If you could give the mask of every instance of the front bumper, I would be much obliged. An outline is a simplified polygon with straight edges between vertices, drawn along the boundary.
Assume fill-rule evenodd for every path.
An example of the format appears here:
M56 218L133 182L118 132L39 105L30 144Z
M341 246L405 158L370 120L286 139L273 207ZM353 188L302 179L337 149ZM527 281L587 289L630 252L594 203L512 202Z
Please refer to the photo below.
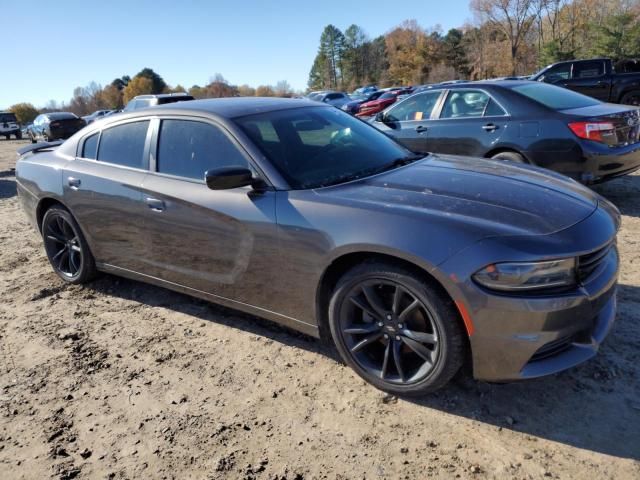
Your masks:
M546 236L494 239L478 243L465 254L455 257L441 266L445 274L451 278L468 279L454 284L452 295L457 303L462 302L473 324L473 334L469 337L475 378L488 381L510 381L528 379L556 373L581 363L593 357L610 330L615 318L616 308L616 287L619 268L618 252L615 246L609 249L597 268L575 288L569 291L534 295L510 295L490 291L476 284L470 277L478 268L477 259L490 257L492 261L521 260L514 257L516 251L546 250L549 257L563 258L583 255L615 242L617 221L602 205L585 220L560 232Z

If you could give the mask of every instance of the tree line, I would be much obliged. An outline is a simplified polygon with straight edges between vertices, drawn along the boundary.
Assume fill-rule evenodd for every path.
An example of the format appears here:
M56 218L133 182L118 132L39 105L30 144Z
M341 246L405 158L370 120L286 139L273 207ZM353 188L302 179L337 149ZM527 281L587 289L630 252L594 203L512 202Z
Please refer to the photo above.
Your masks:
M477 80L505 76L529 74L550 63L567 59L603 56L619 59L640 56L640 0L471 0L469 5L475 21L458 28L453 28L444 34L439 27L423 28L414 20L407 20L381 36L369 38L363 28L355 24L350 26L343 32L334 25L327 25L322 32L318 51L309 73L308 86L311 90L328 89L351 90L362 85L375 84L381 87L396 85L413 85L457 79Z
M269 96L289 97L295 94L289 83L283 79L273 86L269 85L261 85L255 88L245 84L237 86L231 84L220 74L216 74L205 86L195 85L186 90L182 85L169 86L159 74L150 68L145 68L132 77L126 75L115 79L109 84L104 87L94 81L84 87L75 87L72 98L67 102L61 102L49 101L44 107L39 109L29 103L20 103L12 106L8 109L16 114L18 121L22 124L30 123L38 114L56 111L69 111L81 116L86 115L98 110L122 109L126 103L137 95L185 92L197 99L239 96Z
M640 57L640 0L470 0L470 9L475 21L444 33L438 26L425 28L413 20L406 20L383 35L371 39L362 27L354 24L342 31L334 25L327 25L321 33L319 47L309 73L308 90L333 89L350 91L360 86L374 84L383 87L395 85L414 85L456 79L478 80L503 76L529 74L550 63L568 59L604 56L616 59ZM74 89L72 98L67 102L58 103L51 101L40 110L27 102L10 107L21 123L29 123L41 112L64 110L83 115L102 109L120 109L134 96L144 94L186 92L198 99L235 96L275 96L288 97L296 94L285 79L272 86L231 85L221 74L216 74L205 86L195 85L187 89L181 85L169 86L160 75L150 68L145 68L132 77L126 75L115 79L104 87L94 82Z

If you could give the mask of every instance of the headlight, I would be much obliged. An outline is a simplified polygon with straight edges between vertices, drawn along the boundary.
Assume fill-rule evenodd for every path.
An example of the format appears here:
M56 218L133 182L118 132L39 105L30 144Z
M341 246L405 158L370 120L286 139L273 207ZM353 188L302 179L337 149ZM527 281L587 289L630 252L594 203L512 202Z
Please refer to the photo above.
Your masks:
M481 285L490 289L504 291L513 291L534 290L572 286L576 284L576 258L537 262L520 262L491 264L473 275L473 279Z

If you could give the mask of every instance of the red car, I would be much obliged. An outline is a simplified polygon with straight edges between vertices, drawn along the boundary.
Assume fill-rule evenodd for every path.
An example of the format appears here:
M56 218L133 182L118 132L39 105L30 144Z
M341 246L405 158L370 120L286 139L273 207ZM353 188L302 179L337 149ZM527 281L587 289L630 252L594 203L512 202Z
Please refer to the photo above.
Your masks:
M360 107L359 111L356 114L356 116L361 117L368 117L376 114L392 104L397 100L397 96L403 90L396 90L392 91L389 91L380 96L378 99L363 103Z

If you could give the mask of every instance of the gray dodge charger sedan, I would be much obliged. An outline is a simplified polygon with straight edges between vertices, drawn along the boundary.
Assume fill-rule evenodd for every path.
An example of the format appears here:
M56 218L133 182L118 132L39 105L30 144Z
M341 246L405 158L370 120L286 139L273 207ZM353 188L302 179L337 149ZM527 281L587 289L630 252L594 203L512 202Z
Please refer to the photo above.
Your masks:
M155 284L264 317L308 334L332 340L345 362L372 385L394 394L420 395L445 385L469 358L475 378L493 381L527 379L557 372L592 358L615 320L618 261L616 243L620 214L611 203L567 177L537 168L510 162L413 153L374 128L337 109L304 100L237 98L185 102L126 113L95 122L61 144L38 144L23 148L16 169L19 197L28 216L43 238L46 253L55 272L67 283L84 283L101 271Z

